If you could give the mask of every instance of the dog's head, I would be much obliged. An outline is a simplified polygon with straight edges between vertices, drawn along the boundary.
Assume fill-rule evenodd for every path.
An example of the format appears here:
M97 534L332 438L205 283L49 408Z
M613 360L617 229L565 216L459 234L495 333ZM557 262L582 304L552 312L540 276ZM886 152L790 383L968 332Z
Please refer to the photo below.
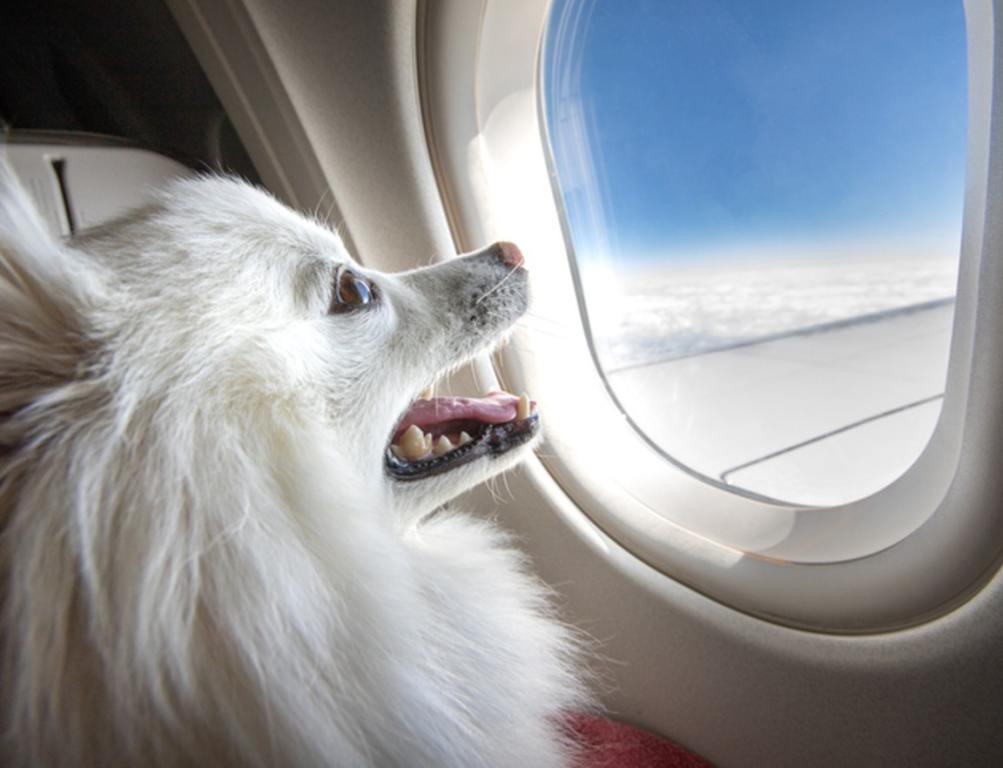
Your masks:
M11 681L0 709L0 728L17 738L0 742L0 764L10 744L23 764L147 764L151 762L215 764L221 754L241 763L407 763L405 748L422 764L437 764L435 748L477 737L477 723L496 712L488 682L467 686L481 659L499 655L481 647L469 607L482 601L481 585L440 586L481 569L500 575L495 603L521 614L537 595L493 532L449 517L430 527L453 553L440 561L431 548L406 546L397 527L519 460L538 432L531 403L500 392L478 399L415 397L444 372L494 344L527 307L527 277L516 247L504 243L427 268L388 276L354 264L336 234L244 184L217 178L173 182L147 207L65 243L55 241L0 163L0 582L0 678ZM557 634L519 615L515 632L553 649ZM563 687L546 669L539 672L548 696Z
M516 462L538 434L538 418L530 402L502 392L479 398L423 398L415 396L447 371L494 345L527 307L527 277L516 246L504 243L433 266L399 274L382 274L354 263L335 232L286 208L262 191L231 179L203 178L173 182L152 204L120 220L79 237L71 245L105 274L108 294L89 311L94 335L106 340L116 389L143 404L167 400L214 421L220 411L303 415L323 426L366 489L378 481L410 515L427 511Z

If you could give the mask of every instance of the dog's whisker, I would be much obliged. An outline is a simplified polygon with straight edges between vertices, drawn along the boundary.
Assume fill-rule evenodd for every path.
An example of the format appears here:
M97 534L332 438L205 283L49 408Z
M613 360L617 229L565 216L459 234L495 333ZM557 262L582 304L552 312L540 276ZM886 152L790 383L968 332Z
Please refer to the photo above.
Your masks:
M539 450L535 452L539 458L550 459L555 459L558 457L555 453L539 451Z
M508 474L505 473L501 475L502 484L504 485L506 494L509 502L513 502L515 499L514 494L511 489L509 482Z
M535 334L539 334L557 338L568 338L579 335L578 331L573 332L563 323L540 317L531 317L525 316L515 325L519 328L531 331Z
M314 218L324 223L329 223L331 220L331 215L335 208L335 201L330 188L325 188L314 209ZM321 217L321 209L326 203L327 206L323 213Z
M520 267L517 266L510 269L508 273L496 283L493 287L478 298L473 304L477 306L493 294L503 286Z
M497 477L491 477L486 484L493 502L496 506L500 506L503 502L503 500L498 493L496 485L497 483Z
M319 214L320 208L329 192L329 189L325 189L314 205L310 212L310 217L315 220L319 221L320 219Z
M325 213L325 221L330 221L335 210L336 203L332 196L332 200L328 203L328 207ZM340 231L342 224L342 220L331 224L335 231Z

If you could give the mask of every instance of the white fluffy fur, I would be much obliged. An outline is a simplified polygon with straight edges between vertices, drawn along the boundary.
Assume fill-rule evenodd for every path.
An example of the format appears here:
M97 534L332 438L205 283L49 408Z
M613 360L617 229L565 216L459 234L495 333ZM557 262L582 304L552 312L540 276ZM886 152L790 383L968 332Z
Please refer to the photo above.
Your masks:
M351 261L335 234L246 185L218 178L174 182L149 207L67 244L54 241L0 162L0 646L3 682L0 763L13 766L514 766L532 768L567 765L570 753L557 724L563 713L588 705L572 634L552 618L547 595L505 536L485 522L450 513L426 514L458 492L516 462L523 448L496 460L485 458L436 479L396 484L384 475L382 456L390 430L412 396L440 372L493 343L525 307L525 281L511 280L484 300L485 287L497 285L499 267L484 255L395 276L366 271L381 291L378 307L334 317L327 314L334 265Z

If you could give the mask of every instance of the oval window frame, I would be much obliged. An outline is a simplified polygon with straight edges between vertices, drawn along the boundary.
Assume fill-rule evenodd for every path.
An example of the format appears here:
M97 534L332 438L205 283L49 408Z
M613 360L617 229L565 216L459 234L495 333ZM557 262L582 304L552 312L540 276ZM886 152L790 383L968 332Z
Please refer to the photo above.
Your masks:
M542 404L549 437L539 459L578 508L621 545L659 571L737 609L794 626L834 632L873 632L914 625L964 602L994 572L1003 552L1003 517L995 500L1003 497L1003 480L993 468L1003 449L1003 396L992 383L1003 379L1003 337L991 331L1003 299L1003 222L986 214L1003 208L1003 174L989 172L1003 163L1003 133L996 105L1003 103L1003 70L998 15L991 0L965 1L968 52L969 118L962 252L948 376L941 415L927 448L905 474L875 495L839 507L813 508L754 499L707 484L651 450L609 395L582 329L580 289L565 235L542 125L538 71L548 0L485 1L419 5L418 74L427 139L450 224L461 250L495 239L516 239L528 257L536 308L494 362L506 387L530 391ZM616 451L595 445L594 434L612 435Z

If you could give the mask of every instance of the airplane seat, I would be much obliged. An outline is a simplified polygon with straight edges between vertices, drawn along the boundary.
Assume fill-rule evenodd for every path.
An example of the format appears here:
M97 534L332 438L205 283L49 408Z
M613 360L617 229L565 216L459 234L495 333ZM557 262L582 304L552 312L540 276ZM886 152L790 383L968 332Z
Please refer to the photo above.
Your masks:
M190 168L175 160L122 139L71 132L51 131L10 131L0 143L0 158L10 165L31 197L55 237L71 236L77 232L101 224L142 203L145 197L171 179L193 173Z

